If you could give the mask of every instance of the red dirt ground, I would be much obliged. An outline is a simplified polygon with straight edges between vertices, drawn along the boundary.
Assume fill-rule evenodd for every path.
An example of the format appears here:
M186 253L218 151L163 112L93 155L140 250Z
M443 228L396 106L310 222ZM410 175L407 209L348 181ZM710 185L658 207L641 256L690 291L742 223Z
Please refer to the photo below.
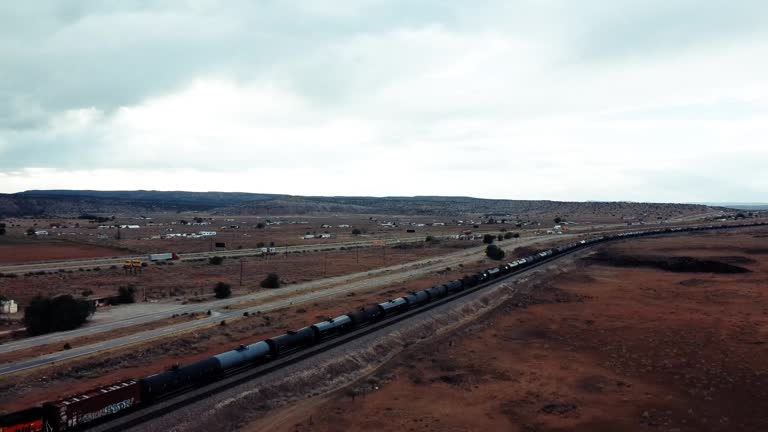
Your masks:
M693 256L736 263L753 271L743 274L679 273L650 268L621 268L580 261L568 271L532 287L530 307L520 309L520 299L506 304L470 326L437 339L415 345L364 380L333 393L315 397L268 414L244 429L300 432L352 430L400 431L487 431L562 432L653 431L676 432L721 431L768 431L768 256L766 237L750 233L728 233L645 240L605 247L607 253L661 256Z
M42 261L54 261L87 258L112 257L116 257L126 255L126 251L113 248L71 243L67 242L45 241L43 242L12 244L0 244L0 264L18 264Z

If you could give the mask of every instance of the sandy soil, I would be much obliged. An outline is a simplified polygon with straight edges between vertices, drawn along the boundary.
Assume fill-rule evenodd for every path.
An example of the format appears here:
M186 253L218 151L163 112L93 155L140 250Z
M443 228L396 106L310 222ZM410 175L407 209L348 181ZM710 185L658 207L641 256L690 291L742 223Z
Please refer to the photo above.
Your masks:
M768 431L768 258L765 234L729 233L642 240L603 247L603 253L662 258L687 257L726 262L752 270L742 274L664 271L654 267L615 267L584 259L561 274L539 281L528 300L507 304L457 332L413 346L368 377L348 387L270 413L242 430L309 431L371 430L384 431L633 431Z

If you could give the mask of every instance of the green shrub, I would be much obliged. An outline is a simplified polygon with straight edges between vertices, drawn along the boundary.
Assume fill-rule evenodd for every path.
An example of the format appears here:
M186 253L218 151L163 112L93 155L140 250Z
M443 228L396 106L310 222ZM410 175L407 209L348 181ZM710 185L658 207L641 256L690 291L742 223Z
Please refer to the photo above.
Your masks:
M486 249L486 255L491 259L496 260L500 260L505 257L505 253L502 249L495 245L488 245Z
M126 304L135 302L135 294L136 290L134 286L122 286L118 288L118 292L117 301L118 304Z
M280 282L279 277L278 275L274 273L269 273L265 279L261 281L260 286L264 288L279 288L280 286Z
M222 282L218 282L214 288L215 297L221 299L230 297L231 293L231 287L229 284Z
M95 306L90 302L86 300L76 300L70 295L63 295L52 298L37 296L31 302L24 310L24 322L28 333L32 335L36 335L58 331L71 330L80 327L95 311Z

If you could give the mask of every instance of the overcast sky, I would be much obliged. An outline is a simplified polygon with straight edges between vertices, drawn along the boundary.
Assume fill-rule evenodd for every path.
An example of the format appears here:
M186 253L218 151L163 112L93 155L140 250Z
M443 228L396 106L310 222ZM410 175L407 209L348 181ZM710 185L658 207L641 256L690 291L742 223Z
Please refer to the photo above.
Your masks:
M99 1L32 1L0 3L0 192L45 189L240 191L310 195L459 195L519 199L768 202L768 0L491 0L482 2L393 0Z

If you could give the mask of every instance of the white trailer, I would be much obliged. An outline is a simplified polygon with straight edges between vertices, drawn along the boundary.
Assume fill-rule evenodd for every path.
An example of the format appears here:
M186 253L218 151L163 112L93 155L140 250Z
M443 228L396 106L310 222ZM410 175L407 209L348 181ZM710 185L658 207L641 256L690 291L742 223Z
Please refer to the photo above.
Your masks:
M150 254L148 257L149 261L157 261L176 260L180 258L174 253L170 252L169 252L168 253L164 253Z

